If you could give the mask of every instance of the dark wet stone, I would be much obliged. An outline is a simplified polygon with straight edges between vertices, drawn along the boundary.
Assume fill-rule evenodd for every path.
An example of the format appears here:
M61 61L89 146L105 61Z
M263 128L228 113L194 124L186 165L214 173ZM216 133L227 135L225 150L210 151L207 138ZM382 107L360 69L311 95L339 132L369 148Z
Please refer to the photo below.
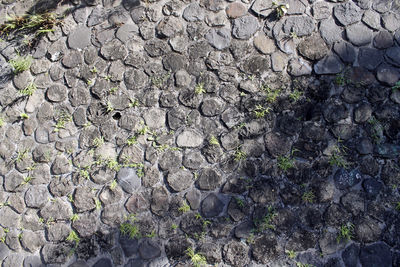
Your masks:
M283 155L286 155L289 151L291 147L291 143L289 139L285 136L278 133L270 133L265 135L265 145L267 149L271 156L276 157Z
M342 259L346 266L346 267L355 266L357 265L358 259L359 254L360 250L359 246L357 244L353 243L354 244L349 245L342 253L341 255Z
M348 212L351 212L354 216L358 216L364 212L364 204L365 206L364 200L361 196L357 191L352 191L347 193L341 197L341 202L342 204Z
M102 258L100 259L94 263L93 267L107 267L112 266L112 262L111 259L107 258Z
M57 244L45 244L41 250L41 254L45 263L48 264L53 263L57 263L62 264L66 262L70 256L69 252L72 248L73 247L69 244L64 243L61 243Z
M362 218L355 224L355 228L354 231L358 240L364 243L371 243L377 241L378 241L381 236L382 231L379 225L378 221L372 218Z
M161 252L161 250L159 246L155 241L150 240L146 240L140 244L139 249L139 253L141 257L142 258L146 260L148 259L152 259L160 256Z
M400 154L400 145L390 144L385 143L387 144L377 144L374 149L374 152L380 156L384 158L395 158L399 156Z
M301 55L311 60L316 60L320 59L326 55L328 51L328 48L322 38L317 34L311 36L306 38L298 45L298 49Z
M276 200L278 196L278 191L276 187L269 182L267 181L256 181L250 190L249 195L254 202L262 204L265 204L276 201Z
M385 49L390 47L393 46L393 35L387 31L380 31L374 38L374 46L379 49Z
M292 234L289 239L287 244L286 245L286 249L290 250L299 251L303 251L314 247L316 243L317 239L317 237L315 233L305 230L298 230Z
M186 255L186 251L188 247L192 247L193 245L190 241L190 239L188 239L183 236L178 236L171 238L169 242L166 244L165 249L166 254L169 259L178 260L182 260Z
M362 138L358 140L356 148L359 154L364 155L371 154L373 151L373 145L371 141L367 138Z
M224 207L224 204L216 194L212 193L211 193L202 201L201 206L202 214L206 217L215 217L219 215L222 211Z
M344 66L339 57L334 54L330 54L325 57L319 61L319 62L314 65L314 71L318 74L335 74L339 73L343 70Z
M249 261L248 253L249 249L244 243L236 241L231 241L223 247L223 255L226 262L234 266L245 266Z
M179 54L175 53L171 53L169 54L163 58L163 64L164 68L170 71L175 72L181 69L185 69L187 64L186 62L186 58L183 56Z
M386 50L386 58L388 61L388 62L397 67L400 67L400 47L392 47Z
M331 228L326 228L328 229L324 229L323 233L319 241L319 245L321 249L322 253L324 253L324 255L327 255L332 254L339 250L340 250L345 246L345 242L337 242L337 238L338 234L336 230Z
M389 246L382 242L381 242L373 244L369 245L368 245L362 248L361 247L360 256L360 261L363 266L368 267L379 266L384 267L388 267L392 266L392 257Z
M341 190L352 187L353 186L357 184L361 181L362 177L361 173L356 169L349 171L345 169L341 168L336 171L336 172L334 176L334 179L336 187Z
M344 224L348 223L348 222L351 218L351 214L350 214L343 208L337 204L331 204L326 210L323 217L327 224L328 225L330 225L339 227Z
M338 19L341 24L345 26L356 23L357 22L361 20L362 14L359 7L352 2L348 2L341 4L334 7L333 12L334 16Z
M367 103L363 103L355 109L354 114L354 118L355 122L360 123L362 123L368 121L372 114L372 110L371 106Z
M369 70L374 70L383 60L383 51L378 50L373 48L360 48L358 56L358 60L359 64Z
M331 102L326 105L324 110L323 111L324 118L329 122L337 122L347 117L349 112L348 111L347 107L345 105L338 102Z
M248 39L255 34L256 30L257 31L259 27L258 19L253 16L243 16L245 17L238 18L234 20L233 21L232 35L236 38L239 39Z
M355 61L356 57L356 51L355 47L351 44L346 42L339 42L334 44L334 50L342 60L343 62L347 63L351 63Z
M216 188L221 184L222 178L220 173L215 170L210 168L207 168L202 170L201 174L200 174L197 182L200 189L205 190L212 190Z
M138 251L139 246L138 241L137 239L132 239L127 236L120 236L119 242L123 250L124 254L126 257L130 257L137 253Z
M400 78L400 72L398 69L385 64L383 64L378 68L376 76L378 80L383 83L389 86L394 86L396 83Z
M266 264L271 261L275 260L278 256L278 246L277 237L275 234L265 233L255 239L253 244L252 245L252 254L256 261L261 263Z
M362 100L365 96L365 88L358 86L348 85L350 86L346 86L341 95L344 101L348 103L356 103Z

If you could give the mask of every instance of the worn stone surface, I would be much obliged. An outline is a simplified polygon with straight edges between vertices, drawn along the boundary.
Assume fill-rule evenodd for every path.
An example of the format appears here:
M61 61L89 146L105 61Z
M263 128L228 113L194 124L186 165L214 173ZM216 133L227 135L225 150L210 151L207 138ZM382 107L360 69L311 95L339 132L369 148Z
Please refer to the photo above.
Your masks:
M399 4L395 1L371 0L289 1L279 3L269 0L242 1L204 0L197 1L77 0L46 4L33 1L3 0L0 5L0 24L7 15L31 13L47 6L60 15L53 31L38 35L26 29L5 34L0 45L0 223L0 258L4 266L176 266L191 265L187 248L204 257L209 265L234 266L285 266L297 262L314 266L398 266L399 223L394 206L397 201L395 187L400 178L398 134L400 61ZM351 242L337 242L339 229L354 224ZM14 60L20 57L33 56L25 70L18 71ZM294 250L297 258L288 262L287 250Z

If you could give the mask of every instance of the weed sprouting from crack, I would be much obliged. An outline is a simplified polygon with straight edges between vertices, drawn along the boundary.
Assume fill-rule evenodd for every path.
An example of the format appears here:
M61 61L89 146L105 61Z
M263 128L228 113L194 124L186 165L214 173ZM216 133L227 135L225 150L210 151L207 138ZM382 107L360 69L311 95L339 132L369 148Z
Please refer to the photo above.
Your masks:
M186 201L184 201L181 207L178 208L178 212L179 211L183 213L187 213L186 212L190 211L190 207Z
M339 228L339 232L337 238L336 237L337 243L339 243L343 240L346 242L350 241L353 237L354 228L354 224L350 223L346 223L348 224L343 225Z
M65 128L65 124L71 121L72 121L72 116L67 113L68 112L62 111L61 111L56 121L56 125L53 127L55 127L54 132L58 132L60 129L64 129Z
M71 231L66 239L66 240L71 242L75 242L75 246L77 247L80 241L80 239L77 233L73 230L71 230Z
M13 69L15 74L16 74L20 73L29 69L32 63L32 57L30 56L22 56L18 54L16 58L10 60L9 62Z
M311 190L307 190L309 191L304 192L302 196L302 198L303 202L312 204L313 203L315 199L315 195L313 191Z
M241 146L238 146L235 152L234 156L234 160L237 161L245 160L247 157L246 153L245 152L241 150Z
M195 267L200 267L207 266L207 262L205 256L202 255L198 253L194 253L196 252L190 247L186 249L186 255L190 257L191 261L194 266Z
M21 94L24 96L32 96L33 94L37 89L37 87L35 83L34 82L30 82L24 89L20 91L20 95Z
M329 164L333 166L341 167L347 169L350 165L350 164L345 158L347 147L343 145L341 145L341 141L342 142L340 138L338 138L337 145L334 146L332 153L329 160Z
M195 93L199 95L202 94L206 93L206 90L204 88L204 83L200 82L202 83L198 83L195 88Z

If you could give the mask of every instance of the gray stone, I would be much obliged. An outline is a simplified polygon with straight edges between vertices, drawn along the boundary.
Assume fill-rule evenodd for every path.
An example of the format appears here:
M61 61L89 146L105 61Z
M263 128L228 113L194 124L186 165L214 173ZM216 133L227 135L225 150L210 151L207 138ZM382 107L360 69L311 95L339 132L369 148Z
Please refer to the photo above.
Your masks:
M65 156L61 155L60 156L56 156L55 161L54 159L53 163L51 167L51 170L54 174L58 175L59 174L63 174L71 172L71 166L69 161Z
M195 188L194 188L190 190L190 191L186 193L185 197L187 200L191 208L191 209L195 210L199 208L200 206L201 196L201 192Z
M343 41L341 42L335 43L333 48L336 53L341 59L343 62L348 63L352 63L355 61L356 57L356 50L354 46L351 44Z
M24 187L23 185L24 179L23 175L17 171L11 171L13 172L9 173L5 176L4 183L4 189L7 191L14 192L18 192L23 191Z
M191 151L193 152L186 153L183 158L182 164L187 168L192 169L197 169L201 168L205 164L205 160L201 153L197 151Z
M322 253L324 253L324 255L328 255L332 254L341 249L344 248L345 244L344 242L337 242L337 238L338 234L336 230L329 227L325 230L324 231L319 241L319 245L321 249Z
M164 187L157 187L152 190L151 208L152 212L160 216L166 214L169 208L169 194L166 188Z
M349 171L345 169L341 168L339 169L338 169L334 175L334 179L336 187L341 190L352 187L353 186L357 184L361 181L362 177L361 173L356 169Z
M383 61L383 51L372 48L367 48L369 47L363 48L360 48L359 52L358 59L359 64L367 69L372 71L373 70Z
M22 236L20 240L22 247L28 251L32 253L34 253L43 245L45 241L44 238L44 234L41 232L35 232L27 231L23 231Z
M359 23L346 27L346 35L350 42L355 45L357 46L361 46L366 45L370 43L372 38L372 30L370 29L366 26L360 23Z
M299 37L311 35L314 30L316 26L314 21L311 17L307 16L291 16L286 19L286 20L283 26L283 29L284 33L289 34L294 33Z
M334 54L329 54L314 65L314 71L318 74L335 74L339 73L343 70L344 66L339 57Z
M150 206L149 200L146 199L144 194L140 193L133 193L129 198L125 204L126 209L131 213L136 213L149 210Z
M257 14L258 15L266 17L270 15L270 14L274 12L273 5L273 1L271 0L256 0L251 7L251 10Z
M185 130L177 136L176 142L179 147L183 147L192 148L199 147L203 142L203 138L200 133L199 133L194 130Z
M279 52L276 52L271 55L271 65L273 70L279 72L284 70L287 64L287 58L283 53Z
M146 260L156 258L160 256L161 255L161 251L160 247L155 241L151 240L146 240L140 244L139 249L139 253L141 257L141 258Z
M387 31L380 31L374 38L374 39L373 43L376 48L381 49L389 48L389 47L393 46L393 42L394 43L392 34L391 34Z
M76 67L82 63L82 57L80 52L78 51L73 50L66 54L65 54L62 60L62 64L67 68L72 68Z
M142 89L148 85L149 79L147 75L141 70L137 70L132 68L129 68L124 74L124 81L127 88L127 89L132 90L138 90Z
M18 253L10 253L10 255L9 255L3 260L2 265L3 267L7 267L22 266L23 261L23 257Z
M298 45L298 49L301 55L311 60L316 60L320 59L326 55L328 51L328 48L323 40L320 36L319 34L315 34L311 36L306 38Z
M356 5L351 1L338 5L334 7L333 12L335 16L339 21L342 25L346 26L360 21L361 19L362 13L359 7Z
M112 262L111 259L107 258L102 258L98 260L91 266L94 267L107 267L112 266Z
M46 227L47 237L48 240L52 242L59 242L65 240L68 236L70 231L70 227L68 224L60 222L56 222Z
M247 13L247 9L242 3L238 2L232 2L234 3L230 3L226 9L226 14L228 17L233 19L238 18L243 16Z
M377 30L381 29L381 19L380 14L372 10L366 10L363 15L362 20L365 24L374 29Z
M248 39L253 36L258 29L259 27L258 19L253 16L243 16L243 17L233 20L232 34L235 38L240 39Z
M24 258L24 260L23 267L45 267L45 266L42 262L39 256L28 256Z
M106 12L104 8L102 7L97 7L95 8L94 8L88 18L87 22L87 26L91 27L99 24L106 20Z
M336 25L334 20L331 18L321 21L319 29L320 31L321 36L329 46L336 42L342 40L342 30L340 27Z
M19 227L20 223L20 216L14 211L9 207L5 206L0 209L0 225L5 228L9 228L14 227L16 228Z
M74 199L73 204L77 211L79 212L83 212L92 210L96 208L95 199L96 195L95 194L89 187L85 186L83 187L78 187L75 191L74 196L73 194Z
M130 23L126 23L119 27L115 35L121 42L126 43L130 40L131 40L139 33L139 29L137 25L135 24Z
M141 187L141 180L138 176L135 169L131 168L123 168L118 172L117 177L118 182L123 189L128 193L132 193L137 190Z
M190 187L193 183L193 174L189 171L184 169L180 169L176 171L171 171L169 172L167 177L167 181L170 187L174 190L178 192L182 191Z
M86 48L90 43L91 33L90 29L84 26L77 26L74 30L73 32L68 35L67 43L70 48L72 49L76 49L78 50Z
M376 243L368 245L362 248L360 252L360 261L362 265L362 266L369 267L377 266L384 267L388 267L392 266L392 257L391 253L390 248L389 246L382 242L378 242L380 243Z
M389 63L397 67L400 67L400 47L392 47L388 49L387 48L385 56Z
M47 89L46 94L47 98L52 102L61 102L67 99L67 87L61 84L54 84Z
M263 33L259 33L256 37L255 35L253 42L254 42L254 46L262 53L265 54L269 54L273 53L276 49L276 46L274 40L268 37L264 34Z
M221 29L211 29L205 36L210 45L219 50L222 50L230 46L231 36L229 30L223 28Z
M98 227L99 222L98 221L98 213L94 212L90 212L90 213L79 214L79 219L72 222L72 227L78 232L79 236L84 237L89 237L93 236L96 232Z
M300 1L296 0L289 0L285 3L287 3L289 7L287 11L288 16L289 15L300 14L304 14L306 10L306 4Z
M102 202L105 205L114 204L118 202L119 202L123 195L124 194L121 188L118 186L111 188L111 186L110 185L106 185L102 190L99 196L99 198ZM107 214L110 215L111 217L111 214ZM93 198L93 200L92 203L94 200Z
M159 165L162 170L168 170L181 167L182 161L182 153L179 151L175 151L167 150L169 151L165 151L159 158Z
M196 3L191 3L191 4L187 6L184 10L182 15L184 19L190 22L198 21L202 21L204 18L204 10Z
M208 218L218 216L222 211L224 207L224 204L216 194L212 193L211 193L202 201L201 205L201 209L204 216Z
M249 261L248 252L249 254L249 248L244 243L237 241L231 241L223 247L223 254L225 259L227 263L232 265L235 266L246 266Z
M390 31L393 32L400 28L400 14L392 13L391 12L384 14L382 17L382 21L385 28Z
M307 61L301 58L297 58L297 59L294 58L289 61L288 71L291 75L296 76L308 75L311 74L312 70L312 68L311 64Z
M40 210L40 214L43 219L47 221L51 218L51 219L56 220L69 220L72 214L72 209L69 203L66 203L66 202L59 199L56 200L47 202L45 206Z
M123 206L123 204L119 203L112 203L114 204L105 205L101 214L101 221L107 225L114 227L122 223L126 220L127 213Z
M61 264L65 263L68 259L70 257L71 257L69 252L72 248L72 246L68 244L64 243L59 243L61 244L45 244L42 249L41 252L43 259L46 264L55 263Z
M319 1L320 2L315 2L312 7L313 15L314 19L320 20L321 19L326 19L330 17L332 13L332 6L325 2Z
M396 68L383 64L385 65L382 65L378 68L376 76L379 81L389 86L393 86L397 83L396 82L400 80L400 71Z
M113 39L102 46L100 52L103 57L108 60L119 60L117 59L123 60L127 55L127 51L122 42L117 39Z
M204 99L201 105L201 112L206 116L214 116L218 115L222 112L224 107L224 103L220 100L217 98Z
M270 65L270 60L269 56L252 56L243 61L240 67L244 72L250 75L261 75L265 73L269 69Z
M29 187L25 194L25 202L28 207L36 208L40 208L44 206L48 200L50 196L46 186L44 185L36 185Z
M165 126L166 116L166 114L164 110L156 108L152 108L146 112L143 117L145 117L144 118L146 125L152 129L158 129Z
M156 28L157 32L158 33L162 36L167 38L171 38L173 37L184 29L182 24L179 19L173 16L172 16L164 18L162 21L160 21Z

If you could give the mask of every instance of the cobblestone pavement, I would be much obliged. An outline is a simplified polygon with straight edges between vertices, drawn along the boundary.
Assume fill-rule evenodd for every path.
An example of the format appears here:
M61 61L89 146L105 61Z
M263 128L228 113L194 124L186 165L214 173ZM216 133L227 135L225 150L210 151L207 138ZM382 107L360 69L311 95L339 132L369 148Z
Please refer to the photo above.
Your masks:
M319 267L400 266L400 2L388 0L281 0L227 0L147 0L64 0L1 0L0 23L6 23L6 16L40 13L46 10L63 16L51 32L18 34L18 28L3 36L0 45L0 258L3 267L77 266L152 266L314 266ZM27 67L18 70L18 62L25 56Z

